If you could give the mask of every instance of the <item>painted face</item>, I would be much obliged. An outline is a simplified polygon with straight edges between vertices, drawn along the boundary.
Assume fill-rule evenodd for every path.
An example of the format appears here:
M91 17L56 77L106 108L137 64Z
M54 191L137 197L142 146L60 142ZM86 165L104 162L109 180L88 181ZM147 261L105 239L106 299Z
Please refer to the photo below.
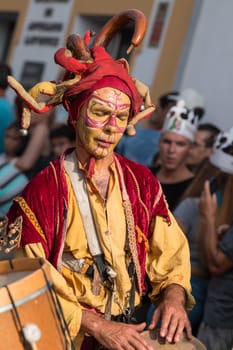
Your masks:
M126 128L128 120L131 105L129 97L125 94L117 89L106 87L94 91L87 101L84 104L81 109L79 117L76 124L76 130L78 142L77 146L85 149L87 153L97 158L103 158L111 154L121 138Z

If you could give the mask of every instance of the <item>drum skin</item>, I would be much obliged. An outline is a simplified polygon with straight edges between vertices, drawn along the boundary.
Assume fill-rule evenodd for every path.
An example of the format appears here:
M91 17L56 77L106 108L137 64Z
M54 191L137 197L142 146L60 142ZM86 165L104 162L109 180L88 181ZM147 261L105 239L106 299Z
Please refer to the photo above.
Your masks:
M0 350L12 349L17 350L24 350L25 348L21 340L21 330L27 325L33 324L39 329L40 337L33 344L30 342L31 349L40 350L49 350L54 349L58 350L69 349L61 324L59 312L50 287L52 284L49 269L49 265L43 259L23 258L0 261Z
M164 339L160 337L158 328L154 330L152 331L146 331L142 332L143 337L147 340L148 343L152 346L154 350L207 350L205 346L196 338L192 336L192 340L188 340L185 335L184 333L181 338L180 342L176 343L177 344L171 343L167 343L169 342L164 341Z

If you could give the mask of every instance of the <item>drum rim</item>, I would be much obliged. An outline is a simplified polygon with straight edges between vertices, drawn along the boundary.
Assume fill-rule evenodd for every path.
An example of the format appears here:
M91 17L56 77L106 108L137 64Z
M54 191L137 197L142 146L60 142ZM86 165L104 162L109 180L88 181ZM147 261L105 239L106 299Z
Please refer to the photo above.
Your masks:
M191 344L197 347L196 348L195 350L207 350L204 344L197 338L193 336L192 337L191 341L190 339L190 344ZM159 333L159 329L157 328L153 330L148 330L144 331L140 334L144 335L142 336L149 335L150 339L153 340L157 340L158 335ZM174 347L175 344L171 344L166 342L167 343L163 345L169 345L173 346L173 349L175 350ZM183 337L186 337L185 332L183 332ZM183 341L183 339L180 340ZM188 342L188 339L187 340Z
M22 278L12 282L6 285L13 297L15 302L17 302L28 297L39 290L46 286L49 288L53 285L51 276L50 271L49 265L44 259L36 258L17 258L7 261L0 261L0 274L15 273L13 272L27 271L31 272ZM10 303L9 295L4 285L0 287L0 308L4 307ZM22 269L25 268L25 270Z
M18 307L35 299L39 297L48 291L49 291L49 287L50 286L46 285L45 286L39 289L23 298L15 300L14 302L14 306L17 307ZM0 306L0 314L4 313L10 310L14 309L14 308L9 298L9 304L6 304L2 306ZM51 286L51 281L50 284Z

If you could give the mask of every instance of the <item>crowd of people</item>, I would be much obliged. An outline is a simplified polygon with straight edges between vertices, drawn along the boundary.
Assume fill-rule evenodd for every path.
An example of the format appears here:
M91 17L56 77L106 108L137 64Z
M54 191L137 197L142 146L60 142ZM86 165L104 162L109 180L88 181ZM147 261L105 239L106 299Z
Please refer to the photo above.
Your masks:
M192 89L164 93L159 99L155 108L140 82L132 78L123 60L114 60L104 48L97 45L91 48L85 66L76 59L75 70L66 62L67 57L58 62L66 71L65 78L68 82L75 74L81 78L67 85L62 100L68 123L56 121L56 109L40 114L31 107L31 125L27 135L22 133L20 121L22 109L17 99L17 110L8 114L0 105L1 131L4 141L0 157L0 212L7 216L10 226L20 215L23 219L21 239L15 257L42 257L50 263L54 284L59 298L75 349L119 349L152 350L141 333L159 327L161 337L168 342L179 342L184 331L188 339L195 335L210 350L231 350L233 346L233 248L233 128L224 132L214 124L202 122L205 108L202 96ZM0 70L0 92L6 90L10 69ZM142 122L146 117L148 121L146 127Z

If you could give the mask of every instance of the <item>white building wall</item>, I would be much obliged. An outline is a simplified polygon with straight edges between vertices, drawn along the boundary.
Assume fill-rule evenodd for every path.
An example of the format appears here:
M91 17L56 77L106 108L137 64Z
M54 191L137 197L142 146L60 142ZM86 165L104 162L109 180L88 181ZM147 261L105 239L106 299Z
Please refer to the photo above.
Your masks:
M149 42L151 35L151 31L153 30L153 26L157 12L158 6L162 1L155 0L153 8L151 12L151 16L148 22L148 25L146 35L142 44L142 49L137 56L137 61L136 59L135 65L132 72L133 75L150 87L153 83L156 73L162 47L163 47L164 41L166 35L167 29L172 11L174 2L173 0L169 0L165 1L170 4L169 5L168 11L163 28L161 38L158 47L150 47Z
M66 0L66 2L62 3L54 1L47 4L41 3L35 0L31 0L29 5L23 30L20 40L16 47L12 63L14 77L22 83L24 66L28 61L31 65L31 71L28 72L29 77L37 79L31 86L40 81L48 81L57 79L59 71L59 66L54 63L53 57L57 49L64 46L64 38L71 13L73 2L75 0ZM40 64L43 68L41 75L42 76L36 77L36 66ZM55 25L61 25L61 29L46 30L46 26ZM15 93L11 90L8 91L9 98L13 100ZM55 39L55 43L51 43L50 39ZM35 73L33 70L33 64L35 67Z
M232 38L233 26L232 16L233 12L233 0L195 0L197 10L193 23L190 24L190 31L187 36L187 40L179 66L177 69L177 77L173 87L176 91L185 88L193 88L200 92L204 96L206 104L206 115L203 120L212 122L224 129L233 126L233 98L232 94L233 78L233 42ZM43 48L43 54L40 45L25 45L24 40L28 33L28 23L35 21L44 21L44 17L41 5L34 0L31 0L31 5L29 8L27 17L21 39L17 46L12 65L15 77L20 79L24 62L28 60L38 62L44 62L45 64L42 80L49 80L57 78L58 66L54 64L52 57L57 48L51 47ZM153 83L156 74L162 47L167 31L167 27L174 4L174 0L167 0L170 5L159 46L155 48L149 47L149 39L159 3L163 0L154 0L154 4L148 24L148 28L142 48L139 52L134 63L132 74L149 86ZM59 33L60 39L58 47L63 46L64 34L68 20L70 17L73 0L67 0L69 4L64 8L60 9L60 6L56 6L56 10L51 18L47 19L48 22L54 20L59 21L64 23L63 31ZM75 31L82 35L88 27L87 18L83 19L80 15L75 23ZM32 34L45 35L49 33L36 33ZM12 96L16 96L11 90Z
M189 52L186 52L186 64L181 77L181 84L180 89L192 87L198 91L204 96L206 103L206 115L203 120L214 123L224 130L233 126L233 41L232 39L233 25L232 17L233 13L233 0L206 0L202 2L202 6L200 14L193 37L192 45L190 47Z

